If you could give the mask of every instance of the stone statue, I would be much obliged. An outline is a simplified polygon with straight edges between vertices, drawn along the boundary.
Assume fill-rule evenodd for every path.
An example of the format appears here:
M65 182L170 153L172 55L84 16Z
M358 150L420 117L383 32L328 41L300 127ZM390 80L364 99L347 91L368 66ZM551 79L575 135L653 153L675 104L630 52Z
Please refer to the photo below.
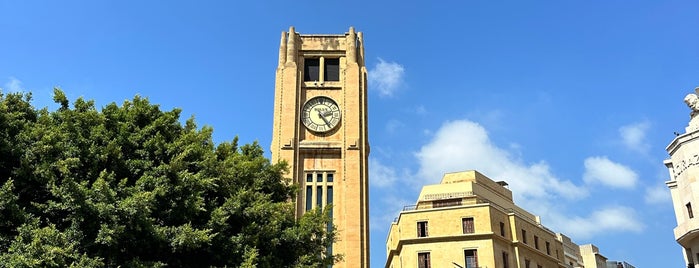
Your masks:
M686 128L686 132L694 131L699 129L699 87L695 88L695 93L691 93L687 95L684 99L684 101L691 110L690 115L690 121L688 127Z

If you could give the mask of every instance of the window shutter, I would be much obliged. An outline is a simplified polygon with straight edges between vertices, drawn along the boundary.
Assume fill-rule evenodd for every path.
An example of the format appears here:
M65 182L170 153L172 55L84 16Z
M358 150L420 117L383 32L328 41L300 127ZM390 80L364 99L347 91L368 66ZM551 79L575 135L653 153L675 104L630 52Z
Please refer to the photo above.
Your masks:
M431 268L430 253L426 253L425 257L426 261L426 268Z

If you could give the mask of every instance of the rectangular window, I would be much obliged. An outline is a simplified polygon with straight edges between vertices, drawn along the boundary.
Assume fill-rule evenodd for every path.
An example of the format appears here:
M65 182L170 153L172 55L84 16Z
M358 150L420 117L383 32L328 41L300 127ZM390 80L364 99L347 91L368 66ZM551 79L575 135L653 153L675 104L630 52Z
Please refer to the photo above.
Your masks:
M686 206L688 214L688 215L690 219L693 218L693 213L691 203L692 202L688 203L687 202Z
M464 251L465 259L465 267L468 268L478 268L477 253L477 251L475 250L466 250Z
M316 204L318 207L322 207L323 193L323 187L321 186L317 186L316 193Z
M312 208L312 186L307 186L306 189L306 211L310 211Z
M428 235L428 222L424 221L422 222L417 222L417 233L418 237L427 237Z
M522 235L522 239L520 240L524 241L522 242L526 244L527 243L527 239L526 232L523 228L521 231Z
M508 258L509 260L508 253L504 251L503 250L502 255L503 267L505 268L509 268L509 262Z
M331 186L327 186L327 200L326 200L328 205L333 203L333 187ZM332 213L333 212L331 210L330 213ZM332 214L330 215L332 218Z
M430 253L418 253L418 268L431 268L430 261Z
M326 201L328 206L329 205L333 203L333 187L331 186L327 186ZM329 216L330 220L327 225L327 232L330 233L333 231L333 209L329 209ZM333 247L331 243L326 249L326 256L331 256L333 253ZM327 266L332 268L332 265ZM331 175L333 174L328 174Z
M542 268L542 266L541 265L537 265L537 268Z
M327 58L323 60L325 65L324 68L324 81L339 81L340 76L339 63L339 58L329 59Z
M333 172L306 171L305 174L306 178L305 187L306 187L305 194L305 206L306 212L316 207L323 207L324 203L322 202L327 202L324 204L331 204L333 196L332 195L332 184ZM325 196L323 195L324 191L328 194ZM325 182L326 178L330 182Z
M333 182L334 177L332 173L330 173L326 175L326 181L329 182Z
M530 260L525 259L525 268L530 268Z
M539 249L539 245L538 240L539 242L538 236L534 236L534 244L536 249Z
M550 243L548 242L545 243L546 248L546 252L549 256L551 254L550 251Z
M327 186L327 190L326 205L329 205L333 204L333 187L331 186ZM328 232L330 232L332 230L333 212L334 209L330 209L329 212L330 221L328 224Z
M500 235L504 237L505 237L505 226L503 222L500 222Z
M320 80L320 60L317 58L314 59L310 58L306 58L304 61L304 81L316 81Z
M475 232L474 227L474 219L472 218L462 218L462 223L463 233L466 234L470 234Z

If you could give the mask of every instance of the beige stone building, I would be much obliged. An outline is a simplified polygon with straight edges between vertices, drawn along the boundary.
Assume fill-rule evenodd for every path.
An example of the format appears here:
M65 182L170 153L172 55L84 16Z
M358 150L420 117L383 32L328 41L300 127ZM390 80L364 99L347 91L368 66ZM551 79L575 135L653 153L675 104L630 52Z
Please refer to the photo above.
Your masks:
M675 138L666 148L671 158L663 161L670 173L670 180L665 183L669 187L676 216L677 226L674 230L674 235L677 242L682 246L685 259L688 267L696 267L695 265L699 264L699 220L695 216L693 210L699 203L699 161L699 99L696 95L699 94L699 88L695 89L697 94L690 94L685 97L685 103L690 107L690 121L683 134L678 134Z
M570 238L563 234L559 233L557 235L557 239L562 242L564 254L563 262L564 260L563 266L569 268L634 268L633 266L624 261L611 261L601 254L598 247L592 244L579 245L573 242Z
M592 244L579 245L580 253L582 257L584 266L586 268L607 268L607 258L599 253L599 248Z
M306 211L329 204L333 204L332 217L339 234L338 240L329 250L334 254L343 254L344 260L333 267L369 267L368 174L368 157L369 151L367 125L367 72L364 61L364 44L362 34L351 28L345 34L299 34L291 27L288 32L282 32L279 54L279 61L276 74L273 131L271 148L272 162L287 161L293 181L301 187L296 203L296 213L300 216Z
M583 258L581 254L580 246L575 243L567 236L558 232L556 235L558 240L562 242L564 255L563 262L564 260L564 266L568 268L581 268L585 267L583 262Z
M554 268L563 267L563 243L557 239L556 234L542 225L538 217L522 209L514 204L511 193L505 182L496 182L475 171L444 174L441 183L423 187L416 204L405 208L391 225L387 240L387 261L384 267L391 268L414 267L442 267Z

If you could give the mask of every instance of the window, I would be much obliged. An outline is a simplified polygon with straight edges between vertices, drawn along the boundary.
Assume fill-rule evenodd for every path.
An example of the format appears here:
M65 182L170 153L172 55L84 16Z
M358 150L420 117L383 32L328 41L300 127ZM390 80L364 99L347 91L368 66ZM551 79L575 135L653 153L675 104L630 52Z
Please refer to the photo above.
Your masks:
M310 211L312 208L312 186L307 186L306 189L306 211Z
M503 222L500 222L500 235L504 237L505 235L505 226Z
M324 205L322 204L323 198L323 187L321 186L317 186L316 193L317 201L316 205L318 206L316 207L321 207Z
M310 171L305 173L306 178L305 185L305 211L309 211L317 207L321 207L332 203L332 187L333 173L329 171ZM324 192L326 193L324 197Z
M466 234L474 233L475 232L474 227L474 219L472 218L462 218L462 221L463 233Z
M331 186L327 186L327 197L326 204L328 204L329 205L333 203L333 187ZM330 211L330 215L332 218L332 211Z
M524 241L522 242L526 244L527 243L527 239L526 232L523 228L521 231L522 235L522 239L520 240Z
M503 267L505 268L509 268L509 262L508 253L504 251L503 250L502 255Z
M321 208L333 203L333 175L332 171L305 171L306 180L305 185L306 189L305 194L305 210L309 211L315 208ZM327 224L326 228L328 233L333 232L333 210L328 210L330 220ZM328 245L324 254L331 255L333 254L333 250L332 245ZM328 268L333 267L330 264Z
M525 268L530 268L530 260L525 259Z
M418 268L430 268L430 253L418 253Z
M305 58L304 63L304 81L316 81L320 80L320 59L316 58Z
M427 237L428 235L428 222L424 221L422 222L417 222L417 233L418 237Z
M330 58L320 57L318 58L304 58L304 81L317 81L321 82L328 81L340 81L340 58Z
M537 265L537 268L542 268L542 265Z
M465 259L465 268L476 268L478 267L477 254L477 250L466 250L464 251Z
M551 243L547 242L545 244L546 249L546 253L549 255L551 254L550 251L550 244Z
M324 62L325 63L324 70L325 78L324 76L324 81L339 81L339 58L329 59L326 58Z
M326 203L328 205L333 204L333 187L331 186L327 186L327 190ZM330 220L327 224L326 228L328 233L331 233L333 230L333 213L332 209L330 210L329 211L329 216ZM326 256L331 256L333 253L333 248L332 244L327 246L326 251ZM332 268L332 265L327 266ZM331 176L333 174L327 174Z
M534 236L534 244L536 249L539 249L538 236Z
M691 203L692 202L688 203L687 202L686 206L688 214L688 215L690 219L693 218L693 213Z

